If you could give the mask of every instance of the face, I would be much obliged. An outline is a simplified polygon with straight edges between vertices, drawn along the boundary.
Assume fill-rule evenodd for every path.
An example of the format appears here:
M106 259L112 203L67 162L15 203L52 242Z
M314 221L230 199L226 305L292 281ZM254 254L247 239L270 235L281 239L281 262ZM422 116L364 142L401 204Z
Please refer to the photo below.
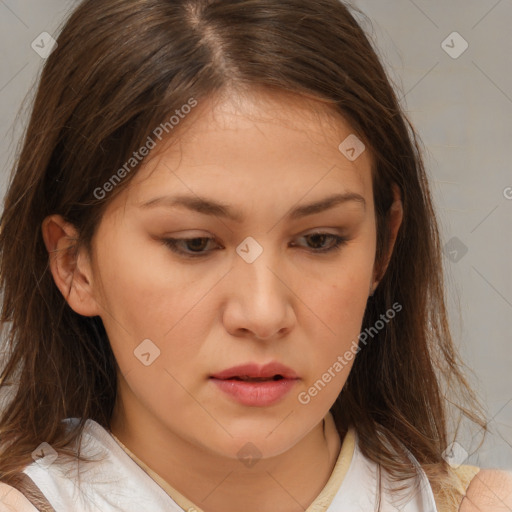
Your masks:
M342 389L354 360L338 361L357 342L373 276L376 233L369 150L352 162L337 148L353 131L345 121L329 114L320 104L291 96L254 94L223 99L204 107L174 142L140 168L129 187L111 202L94 237L88 288L102 319L120 369L119 394L130 416L214 453L235 458L240 447L251 441L265 458L279 454L294 446L322 421ZM271 362L285 366L269 368L271 375L293 372L295 378L248 382L211 377L238 365L254 364L253 371ZM340 195L340 199L326 208L301 208ZM204 206L198 200L222 204L224 209ZM177 196L188 198L189 204L171 204Z

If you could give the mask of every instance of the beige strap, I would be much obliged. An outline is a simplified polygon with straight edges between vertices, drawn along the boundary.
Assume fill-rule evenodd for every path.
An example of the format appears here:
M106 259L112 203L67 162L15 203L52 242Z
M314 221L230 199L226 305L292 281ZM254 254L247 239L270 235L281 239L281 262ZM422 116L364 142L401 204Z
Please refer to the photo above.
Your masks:
M30 477L24 473L20 472L10 478L8 484L18 490L41 512L56 512L55 510Z

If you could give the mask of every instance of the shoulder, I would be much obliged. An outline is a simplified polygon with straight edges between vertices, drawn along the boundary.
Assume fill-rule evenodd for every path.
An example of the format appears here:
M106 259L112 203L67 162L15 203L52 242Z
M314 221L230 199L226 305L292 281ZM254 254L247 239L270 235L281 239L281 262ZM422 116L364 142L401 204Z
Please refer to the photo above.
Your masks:
M0 482L0 512L37 512L37 510L20 491L3 482Z
M481 469L472 479L467 489L466 494L461 503L459 512L508 512L512 511L512 472L508 471L487 469Z

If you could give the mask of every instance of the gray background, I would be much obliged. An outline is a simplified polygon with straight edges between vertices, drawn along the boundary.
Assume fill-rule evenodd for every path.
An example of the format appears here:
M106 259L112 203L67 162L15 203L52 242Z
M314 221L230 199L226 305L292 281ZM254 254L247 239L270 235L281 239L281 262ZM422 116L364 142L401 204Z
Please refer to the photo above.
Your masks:
M360 20L372 39L399 92L402 103L426 147L425 160L440 221L445 250L446 290L453 333L464 360L469 368L468 378L487 408L492 431L479 451L466 458L464 450L470 452L477 430L466 427L455 449L453 462L512 470L512 344L510 322L512 315L512 187L512 175L509 158L512 110L512 40L510 35L512 0L352 0L372 21ZM43 30L55 36L64 15L78 3L72 0L0 0L0 49L2 60L0 71L0 177L3 197L16 146L29 112L23 111L15 124L15 119L24 99L30 98L43 64L42 58L32 50L31 43ZM442 48L450 45L454 53L460 49L462 40L448 36L455 31L470 45L459 57L453 58Z

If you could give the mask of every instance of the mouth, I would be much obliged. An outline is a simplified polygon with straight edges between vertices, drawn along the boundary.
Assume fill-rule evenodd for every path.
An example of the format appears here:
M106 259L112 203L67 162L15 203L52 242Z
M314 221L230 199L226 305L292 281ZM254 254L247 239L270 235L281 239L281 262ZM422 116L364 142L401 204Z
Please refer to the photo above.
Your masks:
M224 379L218 379L221 380L231 380L236 381L253 382L257 382L278 381L286 378L281 375L275 375L272 377L253 377L247 376L243 375L245 376L236 376ZM211 377L214 378L216 377Z
M291 380L298 379L296 372L290 368L278 362L271 362L262 366L255 363L249 363L233 367L211 375L210 378L221 380L262 381L289 379Z
M277 374L276 376L264 378L250 378L244 376L240 376L224 379L211 378L211 381L222 394L242 405L250 407L267 407L277 403L285 398L296 384L298 379L292 379L284 378Z
M210 376L209 378L223 393L244 406L259 407L264 407L272 405L283 399L296 384L299 378L293 370L279 363L275 362L262 366L251 363L231 368Z

